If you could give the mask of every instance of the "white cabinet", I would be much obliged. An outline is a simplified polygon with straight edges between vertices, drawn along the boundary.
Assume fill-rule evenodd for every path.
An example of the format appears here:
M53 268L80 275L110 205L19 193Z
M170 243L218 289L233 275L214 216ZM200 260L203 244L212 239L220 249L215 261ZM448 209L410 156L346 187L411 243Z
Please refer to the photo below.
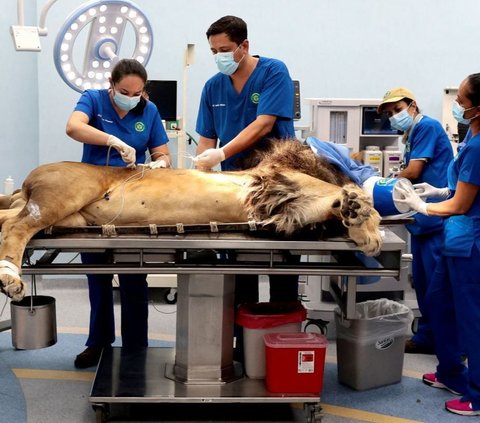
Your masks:
M352 154L365 150L367 146L377 147L381 150L394 147L398 150L403 151L401 147L401 133L391 128L388 117L384 114L377 114L377 108L380 103L381 99L355 99L333 98L310 98L306 100L310 107L311 122L308 134L324 141L329 141L347 146ZM388 170L380 168L379 172L388 177Z

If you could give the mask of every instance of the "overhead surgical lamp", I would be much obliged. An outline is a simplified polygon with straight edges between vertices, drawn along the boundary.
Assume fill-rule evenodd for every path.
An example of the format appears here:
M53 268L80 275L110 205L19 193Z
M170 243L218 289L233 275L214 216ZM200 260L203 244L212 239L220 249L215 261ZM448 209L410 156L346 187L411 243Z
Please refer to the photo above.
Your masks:
M131 56L145 66L150 58L153 42L151 25L143 12L133 3L127 0L94 0L81 6L69 16L57 35L54 47L54 57L56 69L64 81L72 88L80 92L89 88L108 88L111 69L112 65L118 60L118 54L127 24L131 24L135 32L136 43ZM73 48L79 34L90 23L90 31L86 44L83 70L79 71L73 60Z
M135 44L130 57L136 59L145 66L151 55L153 44L153 35L150 23L145 15L136 4L128 0L94 0L83 4L68 17L57 35L54 46L54 58L55 66L60 76L70 87L79 92L91 88L97 89L109 87L109 79L113 65L119 60L118 56L126 28L131 26L135 34ZM18 11L19 25L11 27L12 36L14 40L15 48L20 51L40 51L39 36L47 35L45 24L46 15L49 9L57 0L49 0L42 9L39 27L24 27L23 22L23 0L18 0ZM83 69L79 70L74 61L74 45L81 33L85 28L89 33L85 45Z

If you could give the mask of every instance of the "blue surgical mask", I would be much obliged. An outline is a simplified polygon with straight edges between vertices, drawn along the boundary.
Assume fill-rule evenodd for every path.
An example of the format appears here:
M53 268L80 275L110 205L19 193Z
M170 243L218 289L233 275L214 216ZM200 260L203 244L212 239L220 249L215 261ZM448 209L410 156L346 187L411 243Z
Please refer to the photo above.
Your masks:
M452 104L452 112L453 116L457 122L462 124L469 125L472 119L472 118L466 119L468 118L464 118L464 112L470 110L478 106L474 106L467 109L460 105L457 100L454 100ZM475 116L476 117L479 115Z
M413 123L413 118L408 112L408 106L407 108L389 118L391 126L395 129L401 131L406 131L412 127Z
M234 59L234 55L240 46L240 45L232 52L224 52L216 53L214 56L215 61L219 71L226 75L231 75L237 70L240 63L245 56L237 63Z
M140 101L141 97L141 95L132 97L116 92L115 93L113 98L117 106L124 111L129 111L133 109L137 106Z

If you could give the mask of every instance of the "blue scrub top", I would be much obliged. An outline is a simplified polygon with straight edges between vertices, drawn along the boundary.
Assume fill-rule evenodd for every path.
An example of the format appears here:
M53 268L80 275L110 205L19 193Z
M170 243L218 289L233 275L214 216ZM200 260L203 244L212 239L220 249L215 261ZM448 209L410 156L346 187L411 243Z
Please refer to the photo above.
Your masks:
M462 215L453 215L445 219L445 229L444 227L445 240L442 252L444 255L452 257L470 257L475 243L480 249L480 195L476 194L473 203L468 212ZM479 169L480 157L480 135L476 135L470 139L458 153L448 169L449 185L456 187L458 181L480 186L480 173Z
M421 120L413 127L413 131L409 136L406 143L405 148L404 158L407 165L412 159L425 159L425 165L421 176L416 180L411 183L418 183L425 182L439 188L446 187L448 183L447 178L447 169L449 164L453 158L453 153L450 141L445 131L439 122L427 116L423 116ZM443 225L443 218L426 216L417 213L415 216L415 223L407 225L407 229L414 235L419 235L433 232L442 229ZM427 202L436 202L442 200L430 199Z
M449 179L451 184L456 186L456 182L460 181L480 186L480 133L468 140L468 141L456 156L449 169ZM478 219L480 224L480 196L477 194L469 211L465 215L474 219Z
M278 117L271 133L264 137L259 143L269 138L295 138L293 119L293 83L284 63L275 59L260 57L256 67L240 93L236 92L229 76L218 73L206 82L202 93L196 125L197 133L207 138L218 139L221 147L225 145L234 138L260 115L270 115ZM222 170L233 170L237 168L235 164L240 158L245 156L252 150L247 150L229 158L222 162Z
M155 105L151 101L146 101L145 107L140 114L130 110L125 117L120 118L114 108L107 89L101 90L86 90L80 98L74 110L85 113L89 118L90 125L106 133L117 137L127 144L136 149L136 163L144 163L146 159L146 150L168 143L169 139L161 122L161 118ZM82 162L98 165L107 165L108 147L84 144ZM126 166L117 150L111 147L108 162L109 166Z

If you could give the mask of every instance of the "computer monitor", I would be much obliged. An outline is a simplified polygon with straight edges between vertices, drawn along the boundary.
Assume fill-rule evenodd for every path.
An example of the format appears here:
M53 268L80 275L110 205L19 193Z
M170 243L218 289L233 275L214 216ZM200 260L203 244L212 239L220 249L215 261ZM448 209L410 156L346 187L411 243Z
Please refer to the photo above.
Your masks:
M379 114L376 106L362 106L362 135L390 135L395 136L403 133L391 127L390 122L388 117L385 113Z
M177 121L177 81L167 80L149 80L146 86L146 90L149 96L149 100L153 102L156 105L162 119L166 121Z

